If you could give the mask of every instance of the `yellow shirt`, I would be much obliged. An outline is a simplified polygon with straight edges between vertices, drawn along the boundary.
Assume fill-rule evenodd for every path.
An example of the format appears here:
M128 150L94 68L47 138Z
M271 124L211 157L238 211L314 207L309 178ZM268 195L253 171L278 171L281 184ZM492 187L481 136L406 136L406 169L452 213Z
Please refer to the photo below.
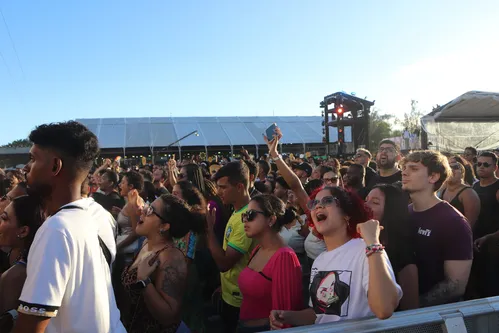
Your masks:
M222 299L228 304L235 307L241 307L242 297L238 284L238 277L242 270L247 266L250 254L254 247L253 240L247 237L244 228L241 217L243 213L247 211L247 205L241 209L233 213L228 222L226 227L223 245L223 249L226 251L228 246L243 254L243 256L231 269L226 272L222 272L221 275Z

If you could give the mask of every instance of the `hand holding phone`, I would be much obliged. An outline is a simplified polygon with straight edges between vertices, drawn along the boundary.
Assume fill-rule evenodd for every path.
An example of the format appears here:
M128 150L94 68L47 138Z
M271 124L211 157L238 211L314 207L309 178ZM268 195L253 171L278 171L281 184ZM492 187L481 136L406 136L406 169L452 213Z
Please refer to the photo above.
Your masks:
M268 127L265 134L268 140L268 141L272 141L277 135L275 132L275 130L277 127L276 123L274 123Z

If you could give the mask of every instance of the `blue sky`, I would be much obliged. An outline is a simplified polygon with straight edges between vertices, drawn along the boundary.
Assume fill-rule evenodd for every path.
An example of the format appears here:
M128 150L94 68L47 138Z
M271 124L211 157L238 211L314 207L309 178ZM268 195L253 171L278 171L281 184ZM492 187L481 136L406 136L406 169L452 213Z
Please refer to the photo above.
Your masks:
M337 91L356 92L357 96L376 100L376 106L385 113L400 115L409 110L411 98L419 100L422 112L430 112L432 104L443 104L469 90L499 91L499 46L497 41L499 2L492 0L476 2L464 1L269 1L70 1L22 1L0 0L0 5L17 52L17 57L5 26L0 17L0 74L0 111L2 126L0 144L25 137L36 124L77 118L183 116L320 115L319 102L324 96Z

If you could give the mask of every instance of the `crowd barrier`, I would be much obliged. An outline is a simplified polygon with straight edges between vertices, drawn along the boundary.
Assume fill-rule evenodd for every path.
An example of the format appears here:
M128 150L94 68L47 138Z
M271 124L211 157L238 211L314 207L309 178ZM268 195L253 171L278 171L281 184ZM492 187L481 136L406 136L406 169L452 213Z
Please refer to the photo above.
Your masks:
M385 333L499 333L499 297L488 298L445 305L395 313L390 319L384 320L379 320L375 318L340 322L292 328L282 331L286 333L374 333L382 332Z

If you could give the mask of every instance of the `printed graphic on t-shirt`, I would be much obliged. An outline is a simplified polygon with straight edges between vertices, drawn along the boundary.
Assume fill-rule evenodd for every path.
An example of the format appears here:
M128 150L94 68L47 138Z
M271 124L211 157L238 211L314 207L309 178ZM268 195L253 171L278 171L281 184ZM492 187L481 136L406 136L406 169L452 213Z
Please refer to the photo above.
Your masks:
M352 275L352 271L342 270L334 270L332 271L319 271L314 276L310 288L310 295L313 308L316 314L321 314L334 315L342 317L348 316L348 310L350 298L350 288Z

